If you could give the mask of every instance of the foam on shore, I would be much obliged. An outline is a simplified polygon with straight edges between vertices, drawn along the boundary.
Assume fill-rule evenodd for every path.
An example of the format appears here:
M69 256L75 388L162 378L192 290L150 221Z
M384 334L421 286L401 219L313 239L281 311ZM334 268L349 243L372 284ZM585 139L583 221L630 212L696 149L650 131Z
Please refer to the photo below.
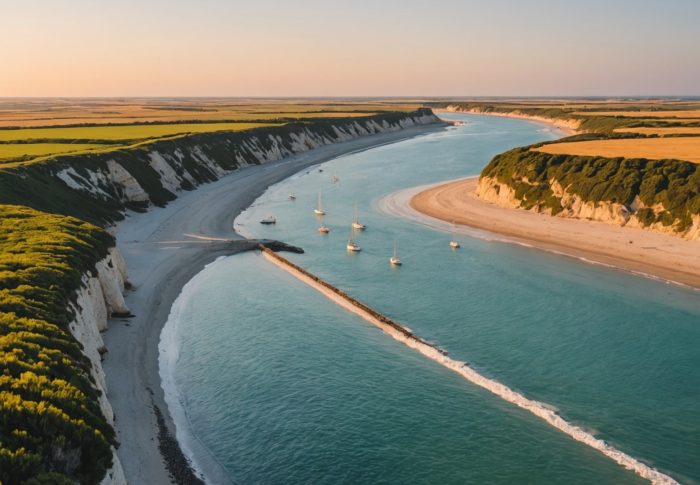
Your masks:
M214 456L206 446L193 432L184 402L184 398L177 387L175 374L182 341L180 333L182 319L185 308L201 281L206 279L205 270L210 265L206 265L203 271L187 282L173 304L166 322L161 332L158 346L159 354L159 372L165 401L169 412L176 429L176 438L183 454L188 460L196 475L204 479L205 483L226 483L230 482L221 464L217 462ZM218 257L213 264L225 257Z
M343 308L361 317L393 338L461 376L470 382L491 392L506 401L528 411L578 441L600 452L620 465L655 484L663 485L678 484L673 478L645 464L566 420L557 414L556 408L548 404L533 400L497 381L480 374L466 363L450 358L445 351L425 341L411 332L408 328L397 323L375 311L324 281L279 255L263 249L263 256L269 261L288 272L301 281L312 287Z

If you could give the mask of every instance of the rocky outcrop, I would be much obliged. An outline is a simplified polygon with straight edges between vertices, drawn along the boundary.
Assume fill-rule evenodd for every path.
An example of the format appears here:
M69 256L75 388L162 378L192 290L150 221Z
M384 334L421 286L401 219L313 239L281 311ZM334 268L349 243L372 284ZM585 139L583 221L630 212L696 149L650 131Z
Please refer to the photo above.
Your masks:
M106 350L101 333L106 330L109 317L114 314L129 314L128 309L125 304L122 292L126 278L126 271L123 258L116 248L112 248L107 256L96 264L95 274L84 274L81 287L78 291L75 299L70 308L75 316L69 325L70 332L83 347L83 352L91 362L91 374L96 388L100 391L99 402L103 414L111 426L114 424L114 413L106 396L107 392L105 376L101 362L101 356ZM115 450L113 448L113 466L102 481L102 485L126 485L125 476Z
M691 240L700 240L700 215L693 215L690 227L684 231L678 232L674 223L664 225L661 221L645 224L640 211L644 209L651 210L655 217L666 211L660 203L653 206L646 206L638 197L628 206L619 203L609 202L593 202L585 201L578 195L568 191L555 180L550 180L549 188L553 194L559 201L562 209L555 214L558 217L566 217L590 220L628 227L635 227L656 232L678 236ZM510 185L500 182L494 178L482 176L476 190L476 195L483 200L504 207L526 209L522 200L516 196L516 192ZM543 213L552 214L552 209L539 204L529 204L532 211ZM528 183L527 179L522 181Z

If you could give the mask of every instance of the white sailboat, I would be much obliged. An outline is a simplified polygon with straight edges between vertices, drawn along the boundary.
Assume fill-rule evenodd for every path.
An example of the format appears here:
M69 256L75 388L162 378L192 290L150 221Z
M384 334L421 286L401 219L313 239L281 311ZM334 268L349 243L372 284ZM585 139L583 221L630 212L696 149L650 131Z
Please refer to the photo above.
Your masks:
M317 202L317 206L314 210L315 215L324 215L326 214L322 207L322 196L320 191L318 194Z
M355 229L351 228L350 235L348 242L346 246L346 249L351 252L357 252L361 251L361 250L360 246L356 243L355 238L354 230Z
M398 266L402 265L402 264L401 260L397 257L396 242L395 240L394 243L394 248L393 255L390 259L390 264L394 266Z
M453 221L452 225L450 245L451 248L456 249L461 247L460 243L456 240L455 236L455 232L454 223Z
M364 230L366 229L366 225L361 223L359 220L357 205L356 203L355 207L354 218L353 217L352 227L355 229L360 230Z

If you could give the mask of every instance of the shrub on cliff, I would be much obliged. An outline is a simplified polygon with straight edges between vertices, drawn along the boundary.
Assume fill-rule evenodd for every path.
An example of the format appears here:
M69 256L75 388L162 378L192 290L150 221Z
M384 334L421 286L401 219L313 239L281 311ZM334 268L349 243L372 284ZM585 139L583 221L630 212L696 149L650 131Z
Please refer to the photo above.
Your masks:
M677 232L685 231L692 223L692 215L700 215L700 165L678 160L659 160L610 158L568 155L554 155L530 150L531 147L521 147L509 151L495 157L482 172L482 176L492 177L516 190L516 196L522 200L524 207L530 208L537 204L552 209L554 214L561 210L560 201L551 190L550 183L556 181L569 192L578 195L583 201L596 203L603 202L619 203L630 207L637 197L647 206L661 204L664 210L657 213L645 211L638 214L644 226L658 222L673 226Z
M111 445L115 443L114 432L105 419L98 404L98 396L90 378L90 363L66 326L74 316L69 313L68 304L80 285L82 274L94 270L95 263L104 257L113 242L112 237L97 227L74 218L42 213L25 207L0 205L0 482L7 484L74 483L98 484L111 464Z

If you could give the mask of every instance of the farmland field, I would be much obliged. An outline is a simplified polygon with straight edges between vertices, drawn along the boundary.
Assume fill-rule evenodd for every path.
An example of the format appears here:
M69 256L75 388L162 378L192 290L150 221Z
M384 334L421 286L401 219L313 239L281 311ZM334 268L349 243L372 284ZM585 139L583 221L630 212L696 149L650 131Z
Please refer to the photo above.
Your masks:
M192 99L12 99L0 100L0 127L27 127L119 123L152 122L170 123L188 121L243 121L272 120L280 118L304 119L309 118L365 116L387 111L412 111L419 107L420 103L349 100L281 100L216 98L196 98Z
M246 130L259 127L277 126L292 121L307 121L328 118L345 118L369 116L384 112L411 111L420 107L420 103L403 101L294 99L178 98L80 99L0 98L0 164L6 167L11 163L29 163L59 154L118 149L168 137L186 136L190 134Z
M157 124L144 124L109 126L70 127L16 129L0 130L0 141L37 140L140 140L189 133L198 133L222 131L239 131L264 126L276 126L280 123L237 123L225 123Z
M576 111L571 114L575 115L592 116L628 117L631 118L667 118L671 119L698 118L700 117L700 109L694 109L690 110L657 110L633 111L629 110L615 111Z
M0 143L0 162L7 160L12 160L27 157L35 157L53 154L58 154L89 150L106 147L105 145L99 144L63 143Z
M641 138L601 140L547 144L533 150L551 154L560 154L584 156L621 157L629 158L664 159L676 159L700 163L700 137L673 137L669 138Z
M648 127L626 128L619 128L614 130L615 132L624 133L638 133L648 135L658 135L662 136L671 135L685 134L700 135L700 126L688 126L686 127L680 126L678 127Z

